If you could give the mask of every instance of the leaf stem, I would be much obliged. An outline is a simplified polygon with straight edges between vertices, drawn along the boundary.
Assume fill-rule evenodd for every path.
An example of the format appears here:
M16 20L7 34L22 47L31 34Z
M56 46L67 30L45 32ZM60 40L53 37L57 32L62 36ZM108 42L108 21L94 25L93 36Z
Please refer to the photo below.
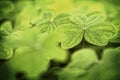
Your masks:
M82 43L82 48L86 47L85 46L85 40L83 36Z
M82 44L82 48L85 48L85 37L84 39L85 30L83 30L83 35Z

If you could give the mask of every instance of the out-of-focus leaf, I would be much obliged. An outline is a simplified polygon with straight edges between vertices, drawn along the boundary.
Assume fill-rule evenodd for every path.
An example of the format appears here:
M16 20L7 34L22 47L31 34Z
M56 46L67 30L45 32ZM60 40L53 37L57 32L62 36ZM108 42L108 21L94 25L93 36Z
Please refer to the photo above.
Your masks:
M12 48L11 48L5 44L6 40L6 36L8 35L7 32L6 32L2 30L0 30L0 59L8 59L12 57L13 53L13 52Z
M63 70L58 72L58 78L59 76L58 80L78 80L76 77L85 73L86 72L82 69L73 68L71 69L63 69Z
M8 1L0 1L0 19L1 19L9 14L14 8L14 6L12 2Z
M2 72L1 75L2 75L2 73L6 73L4 74L8 75L9 71L9 70L6 72L3 71L5 70L3 66L8 66L10 69L11 71L12 69L11 76L6 76L9 78L8 79L12 77L16 78L15 77L15 75L20 72L24 73L27 77L32 78L40 76L38 75L40 74L45 71L46 71L46 70L48 67L48 62L49 60L44 57L40 52L36 51L33 49L29 47L22 47L17 49L15 54L13 58L11 59L6 63L0 67L1 72ZM0 76L1 78L2 76ZM4 80L4 77L3 78Z
M92 68L91 67L90 71L84 72L86 71L81 71L84 69L77 68L77 70L75 66L82 65L84 65L84 60L82 64L78 63L77 65L72 65L75 67L68 69L69 68L61 70L61 73L60 71L58 72L59 80L97 80L95 79L102 80L119 80L120 78L119 79L120 73L120 62L119 58L120 60L120 56L119 52L120 54L120 50L119 48L117 49L108 49L104 51L104 53L102 61L97 64ZM92 59L92 57L88 56L91 57L87 59L90 59L91 58L90 62ZM89 60L85 60L88 62L89 62ZM88 53L89 55L89 51L88 49ZM85 57L79 56L83 58ZM78 62L81 60L81 58L79 58L80 60ZM94 53L94 51L91 52ZM82 55L84 54L83 52ZM76 57L78 57L77 55ZM76 58L75 59L76 61ZM95 60L96 62L96 59ZM83 74L80 74L81 73Z
M39 16L35 18L30 21L31 24L36 25L42 24L50 20L51 20L53 12L52 14L52 10L42 10L41 8L40 13L40 15Z
M44 55L49 59L60 61L62 62L66 60L67 56L66 52L67 54L67 51L62 49L61 49L59 45L58 44L59 35L58 37L57 35L53 33L52 35L48 36L49 37L45 39L41 47L41 50L40 50L43 54ZM38 42L38 44L39 44L39 43Z
M93 50L91 49L85 49L77 51L72 55L72 60L70 64L68 66L69 68L73 68L86 69L89 67L91 67L91 65L97 62L97 56Z
M4 22L1 26L1 30L4 30L8 32L12 32L12 23L9 21Z
M72 55L72 59L70 63L69 62L68 66L65 67L67 68L65 68L59 72L58 71L59 79L60 80L78 80L77 77L81 75L83 75L90 69L95 65L93 64L97 62L97 56L96 56L94 51L90 49L84 49L76 52Z
M108 49L104 51L103 60L97 65L89 72L87 72L89 73L83 76L80 76L76 79L79 80L96 80L94 79L103 80L119 80L120 79L119 75L120 77L120 53L119 55L120 51L119 49Z
M60 13L67 13L71 11L73 9L72 0L63 0L65 1L57 0L53 0L52 4L46 7L55 11L55 15L58 15Z
M0 59L10 59L13 55L13 49L9 47L4 45L0 45Z
M19 14L16 19L15 24L15 29L24 29L30 27L31 27L30 21L35 18L39 16L40 14L39 13L39 9L38 9L34 6L30 5L32 6L28 6L23 9ZM31 10L32 10L32 11L31 12Z
M34 0L36 6L44 8L50 7L48 6L54 3L52 2L55 0Z
M8 40L7 39L6 44L10 44L8 46L16 47L25 46L33 46L36 42L39 36L39 34L41 34L39 29L35 27L33 28L31 28L23 30L17 30L13 32L6 37Z
M73 0L73 4L75 8L72 13L74 14L77 13L83 14L87 15L95 13L100 13L105 15L106 13L105 12L105 8L102 2L98 2L89 0L82 1L84 0L77 0L74 2Z
M49 61L54 59L60 61L65 61L67 56L66 55L66 51L61 49L57 46L56 38L55 37L51 35L52 36L47 37L46 40L44 40L42 44L40 41L41 40L37 40L36 44L32 46L24 46L17 48L15 52L14 57L1 66L0 67L0 72L1 70L0 77L2 77L4 80L4 74L6 74L8 78L8 80L11 78L15 78L15 75L20 72L24 73L27 77L28 78L33 79L37 77L47 70L49 66ZM5 72L4 73L5 69L6 66L10 68L10 72L9 70ZM36 45L38 46L35 46Z

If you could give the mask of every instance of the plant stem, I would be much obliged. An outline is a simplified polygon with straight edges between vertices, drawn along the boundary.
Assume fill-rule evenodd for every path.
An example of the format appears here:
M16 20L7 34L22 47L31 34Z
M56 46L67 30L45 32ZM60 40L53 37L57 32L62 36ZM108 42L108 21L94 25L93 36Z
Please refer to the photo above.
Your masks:
M82 44L82 48L85 48L85 37L84 39L85 30L83 30L83 35Z
M86 47L85 46L85 40L83 35L82 44L82 48Z

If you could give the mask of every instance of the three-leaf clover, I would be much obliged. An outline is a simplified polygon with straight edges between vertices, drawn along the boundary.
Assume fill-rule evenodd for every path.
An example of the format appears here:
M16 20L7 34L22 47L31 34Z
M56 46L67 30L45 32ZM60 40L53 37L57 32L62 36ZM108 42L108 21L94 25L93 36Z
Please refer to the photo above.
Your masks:
M32 20L31 23L37 27L39 27L39 29L40 29L42 33L47 32L49 33L54 31L56 28L57 27L62 24L64 24L68 22L69 20L69 15L67 14L62 13L53 18L52 15L52 13L50 12L46 12L48 13L44 13L42 17L39 17Z
M67 49L71 48L79 44L83 38L84 37L86 41L87 41L92 44L100 46L104 46L109 42L109 38L110 39L115 35L117 31L113 24L110 24L112 23L106 21L106 17L104 15L100 14L84 15L85 14L80 15L82 14L77 14L75 15L71 15L69 19L70 19L71 22L65 24L60 26L56 31L59 31L59 35L60 34L62 39L60 39L61 45L62 48Z

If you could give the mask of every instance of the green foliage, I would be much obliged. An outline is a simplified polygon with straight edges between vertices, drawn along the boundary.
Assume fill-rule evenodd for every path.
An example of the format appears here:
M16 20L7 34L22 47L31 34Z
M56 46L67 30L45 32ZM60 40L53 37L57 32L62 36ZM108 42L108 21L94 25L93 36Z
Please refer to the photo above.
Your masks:
M39 16L39 9L38 9L31 5L32 6L28 6L23 9L19 14L16 19L15 24L16 28L15 26L15 29L23 29L31 26L30 21L38 16ZM32 9L32 13L31 11ZM33 14L34 14L34 15L33 16Z
M6 15L8 15L14 8L14 6L12 2L8 1L0 1L0 20L6 17Z
M120 60L119 56L120 50L116 49L108 49L104 51L103 60L99 62L98 61L96 65L92 65L92 69L91 67L88 72L87 68L86 71L83 71L83 67L82 69L80 66L85 65L84 69L86 67L89 67L88 64L95 62L97 60L95 54L92 50L81 50L78 55L76 52L77 56L76 55L72 55L77 57L81 55L80 54L80 53L81 51L81 54L83 54L86 56L80 56L83 58L86 60L82 60L80 57L78 58L80 59L76 60L77 66L74 65L76 65L75 63L72 68L69 68L62 70L63 71L58 73L60 79L58 80L96 80L94 79L103 80L118 80L120 79L119 76L119 69L120 63L119 58ZM90 58L87 57L89 53L90 55L91 53L91 57L89 56ZM94 54L94 60L93 58L92 54L93 56ZM72 63L71 61L70 65ZM79 68L77 67L79 65ZM84 58L88 58L86 59ZM87 65L86 64L87 61Z
M78 79L85 80L91 80L95 79L104 80L119 80L120 79L119 76L119 68L120 64L118 63L120 63L119 59L120 59L119 57L120 53L119 55L120 51L120 50L114 49L108 49L104 51L103 60L90 71L92 72L90 72L85 76ZM97 76L98 75L100 76Z
M58 15L54 18L52 18L52 13L50 12L46 12L48 13L43 12L43 14L42 18L40 17L34 20L32 20L31 24L32 22L32 24L37 26L37 28L38 26L42 33L46 32L49 33L53 32L57 27L63 24L65 24L70 21L68 21L69 19L69 15L67 14L60 14Z
M95 14L92 15L87 17L87 15L72 15L70 18L70 19L72 22L70 23L71 22L64 24L66 25L61 25L61 27L57 29L60 30L58 29L63 28L60 32L61 35L62 33L64 38L65 37L63 41L61 41L61 44L62 48L67 49L71 48L79 44L84 36L85 40L92 44L100 46L104 46L107 45L107 44L109 41L111 39L116 35L117 31L116 27L112 24L108 22L105 21L104 15L98 14L93 15ZM71 23L73 22L73 24Z
M84 0L86 1L80 0L63 0L65 1L59 0L1 0L0 3L0 80L119 80L120 72L120 32L120 7L117 0L113 1L114 0Z
M0 69L1 71L0 77L2 77L2 79L6 79L5 75L2 75L2 73L6 74L7 75L9 71L10 73L7 77L8 80L13 78L13 80L15 80L15 75L20 72L26 73L24 74L28 77L27 78L35 79L33 78L39 77L39 75L46 71L48 67L50 60L54 60L54 59L58 61L62 62L66 60L66 55L67 57L66 51L63 50L58 47L57 46L55 42L56 39L55 39L52 34L51 36L47 38L47 39L42 42L44 43L40 43L41 40L40 39L42 38L38 39L38 43L35 44L35 46L25 46L17 48L15 51L14 57L9 60L9 61L2 65ZM10 67L12 71L12 73L10 70L6 71L5 70L6 66ZM49 41L49 42L46 41L50 40ZM50 44L51 46L51 47L49 46Z
M81 39L82 41L83 33L82 28L77 25L72 23L67 23L69 24L64 24L59 27L56 31L57 32L59 32L60 36L60 40L59 40L61 43L61 47L64 49L68 49L73 47L80 43Z
M12 23L9 21L4 22L1 26L1 30L4 30L10 33L11 31L12 33Z
M98 59L97 61L97 57L95 53L92 49L82 49L84 50L76 51L72 56L71 61L68 66L64 68L61 72L58 72L59 78L59 80L77 80L77 77L81 75L85 75L83 74L87 73L88 70L92 68L95 64L96 62L97 64Z
M2 30L0 30L0 59L10 59L8 58L12 57L13 54L12 49L13 48L9 47L5 44L6 38L5 38L8 34L6 31Z
M106 23L108 22L104 23L100 23L99 25L95 25L87 29L89 30L86 30L85 37L86 40L91 43L99 46L103 46L107 45L107 44L111 38L112 39L116 34L116 32L117 32L115 27L110 23ZM95 36L96 35L98 36Z

